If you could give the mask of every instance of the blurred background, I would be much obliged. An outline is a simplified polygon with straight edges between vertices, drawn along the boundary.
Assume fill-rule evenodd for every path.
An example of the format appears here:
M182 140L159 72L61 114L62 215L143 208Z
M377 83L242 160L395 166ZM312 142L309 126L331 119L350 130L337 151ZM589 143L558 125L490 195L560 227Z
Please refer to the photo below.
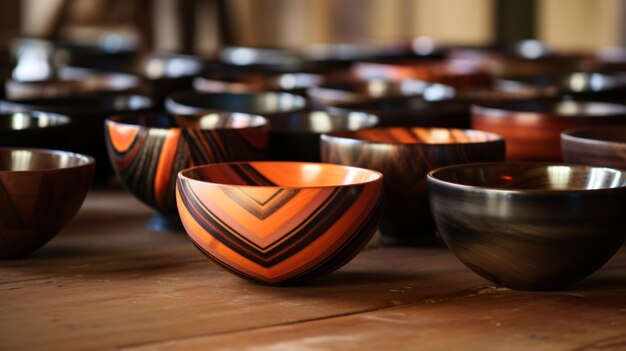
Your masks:
M88 40L107 32L122 33L136 38L147 51L177 51L210 54L220 45L299 47L313 43L358 42L368 40L384 40L426 36L448 43L471 45L511 42L531 38L539 39L557 50L576 50L612 46L623 46L626 41L626 2L622 0L314 0L45 0L1 0L0 5L0 45L6 48L17 35L26 36Z

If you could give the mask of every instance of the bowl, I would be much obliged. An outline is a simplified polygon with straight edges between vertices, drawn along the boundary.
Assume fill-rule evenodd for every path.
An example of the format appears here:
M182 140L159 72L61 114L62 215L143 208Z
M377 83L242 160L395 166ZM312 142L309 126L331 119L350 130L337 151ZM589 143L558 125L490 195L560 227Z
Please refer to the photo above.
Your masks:
M178 115L191 115L217 111L238 112L262 115L270 119L277 117L285 116L293 112L305 110L306 106L306 100L301 96L288 93L278 92L253 92L231 93L210 93L190 91L185 91L172 94L166 100L165 105L168 112Z
M29 255L52 239L78 211L84 201L93 176L94 160L90 157L69 152L40 149L1 147L0 152L0 182L3 190L0 194L0 258L19 258Z
M354 65L353 70L354 74L359 78L365 80L375 79L398 80L410 78L420 80L448 85L460 90L472 89L491 86L492 82L492 77L482 66L469 60L446 60L402 59L391 59L375 61L368 61L358 62Z
M212 261L231 273L258 283L284 285L306 282L333 272L351 260L367 243L376 230L380 214L382 191L382 175L375 171L358 168L317 163L289 162L244 162L209 165L192 168L178 173L177 200L179 213L188 235L199 250Z
M6 99L15 100L45 98L54 98L87 95L96 93L113 92L123 92L130 93L138 91L140 82L138 77L130 74L120 73L104 72L90 69L70 67L64 67L59 70L54 78L45 80L33 81L6 80L5 85Z
M163 106L166 97L173 92L192 89L193 80L207 68L209 62L198 56L190 55L163 53L151 53L143 62L139 70L143 80L143 89L155 102L156 106Z
M594 272L610 259L623 243L626 235L626 171L608 168L552 163L507 163L458 165L441 168L428 173L428 183L431 206L439 232L452 252L469 268L486 279L513 289L532 290L543 290L563 288L580 280Z
M567 129L586 126L619 124L626 125L626 105L609 103L554 100L528 100L526 101L507 101L484 103L472 107L472 128L491 132L502 135L507 143L507 160L524 161L561 161L560 133Z
M321 138L321 153L323 162L368 168L384 173L385 203L380 227L382 244L389 245L428 245L436 242L435 225L429 208L426 187L426 174L436 168L448 165L473 162L503 161L505 153L505 143L501 136L490 133L472 130L429 128L407 128L391 127L325 134Z
M281 91L291 92L301 95L306 94L306 89L312 86L321 84L324 80L324 76L320 74L304 72L270 72L257 70L252 72L232 74L215 73L195 78L193 82L194 89L202 92L217 93L240 92Z
M465 129L469 127L470 109L468 102L450 99L444 96L440 99L430 100L431 96L407 96L405 97L388 97L365 101L337 104L324 108L328 113L334 116L344 116L354 112L358 112L376 115L379 119L379 126L419 126L428 127L461 128Z
M95 94L90 96L76 97L29 99L16 101L0 100L0 112L44 111L66 115L72 119L72 123L69 127L69 133L65 142L68 150L92 156L97 160L95 175L97 180L103 181L113 173L108 160L105 143L103 139L105 118L112 115L132 111L146 111L152 109L153 101L147 96L127 94Z
M176 175L179 171L192 166L218 162L256 160L264 158L268 135L267 120L263 117L237 113L212 113L197 117L183 128L178 127L172 116L162 113L137 113L109 117L105 123L105 137L109 158L117 176L131 193L140 200L157 211L157 215L151 219L148 225L150 229L157 232L182 230L176 210L175 191Z
M428 100L439 100L450 99L456 97L456 91L451 87L440 84L411 79L405 79L398 81L392 81L377 79L365 81L351 81L319 85L310 87L307 91L307 93L312 105L321 108L338 104L358 102L387 97L416 96L422 96Z
M626 169L626 125L622 126L600 127L592 127L580 129L567 130L561 134L561 142L563 153L563 161L568 162L596 166L601 166Z
M0 113L0 146L11 147L25 147L36 148L63 149L67 146L66 139L71 135L70 130L71 119L66 116L54 113L40 112L31 112Z

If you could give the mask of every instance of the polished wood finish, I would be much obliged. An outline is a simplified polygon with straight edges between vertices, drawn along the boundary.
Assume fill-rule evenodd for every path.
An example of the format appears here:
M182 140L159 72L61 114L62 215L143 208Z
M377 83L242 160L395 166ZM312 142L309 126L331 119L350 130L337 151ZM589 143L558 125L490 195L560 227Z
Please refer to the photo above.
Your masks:
M90 193L81 211L59 236L29 259L0 262L0 348L15 350L66 350L116 348L135 350L168 350L249 349L256 348L301 350L307 348L361 350L366 349L423 350L460 349L556 350L587 349L618 350L624 347L626 324L624 297L626 293L626 247L602 269L582 282L565 291L544 293L519 292L493 286L469 271L444 248L370 248L342 269L314 285L290 288L260 286L239 279L209 264L186 237L178 235L156 235L147 230L145 223L153 211L121 189L96 189Z

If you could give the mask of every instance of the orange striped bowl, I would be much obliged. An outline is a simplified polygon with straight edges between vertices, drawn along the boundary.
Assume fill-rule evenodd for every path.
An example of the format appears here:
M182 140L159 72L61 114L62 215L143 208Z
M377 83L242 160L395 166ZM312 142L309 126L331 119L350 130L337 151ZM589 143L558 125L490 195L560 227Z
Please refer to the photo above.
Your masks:
M382 190L382 174L372 170L338 165L298 162L242 162L207 165L188 169L179 173L177 187L178 210L186 231L195 245L212 261L238 276L263 284L284 285L305 282L333 272L351 260L367 243L376 230L380 217Z
M268 137L268 127L267 120L260 116L237 113L211 113L195 119L195 125L186 124L184 128L179 128L172 117L166 114L154 113L150 114L132 114L109 117L105 123L105 135L109 158L118 177L133 195L156 210L159 214L148 223L150 228L156 231L181 230L180 220L176 214L175 187L177 173L188 167L218 162L256 160L264 158Z

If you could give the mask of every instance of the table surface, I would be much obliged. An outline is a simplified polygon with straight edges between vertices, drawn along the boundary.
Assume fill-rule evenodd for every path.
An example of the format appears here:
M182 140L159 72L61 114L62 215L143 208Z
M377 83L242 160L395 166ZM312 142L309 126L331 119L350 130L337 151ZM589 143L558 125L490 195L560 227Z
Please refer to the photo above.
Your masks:
M413 350L417 349L472 350L496 349L519 350L626 350L626 246L606 266L585 280L564 291L544 292L515 291L493 285L470 272L444 248L384 248L372 245L339 271L310 285L297 287L266 287L241 280L212 265L183 234L149 232L145 225L152 211L119 188L92 190L77 217L49 244L28 259L0 261L0 350L80 350L118 348L134 350L152 349L219 350Z

